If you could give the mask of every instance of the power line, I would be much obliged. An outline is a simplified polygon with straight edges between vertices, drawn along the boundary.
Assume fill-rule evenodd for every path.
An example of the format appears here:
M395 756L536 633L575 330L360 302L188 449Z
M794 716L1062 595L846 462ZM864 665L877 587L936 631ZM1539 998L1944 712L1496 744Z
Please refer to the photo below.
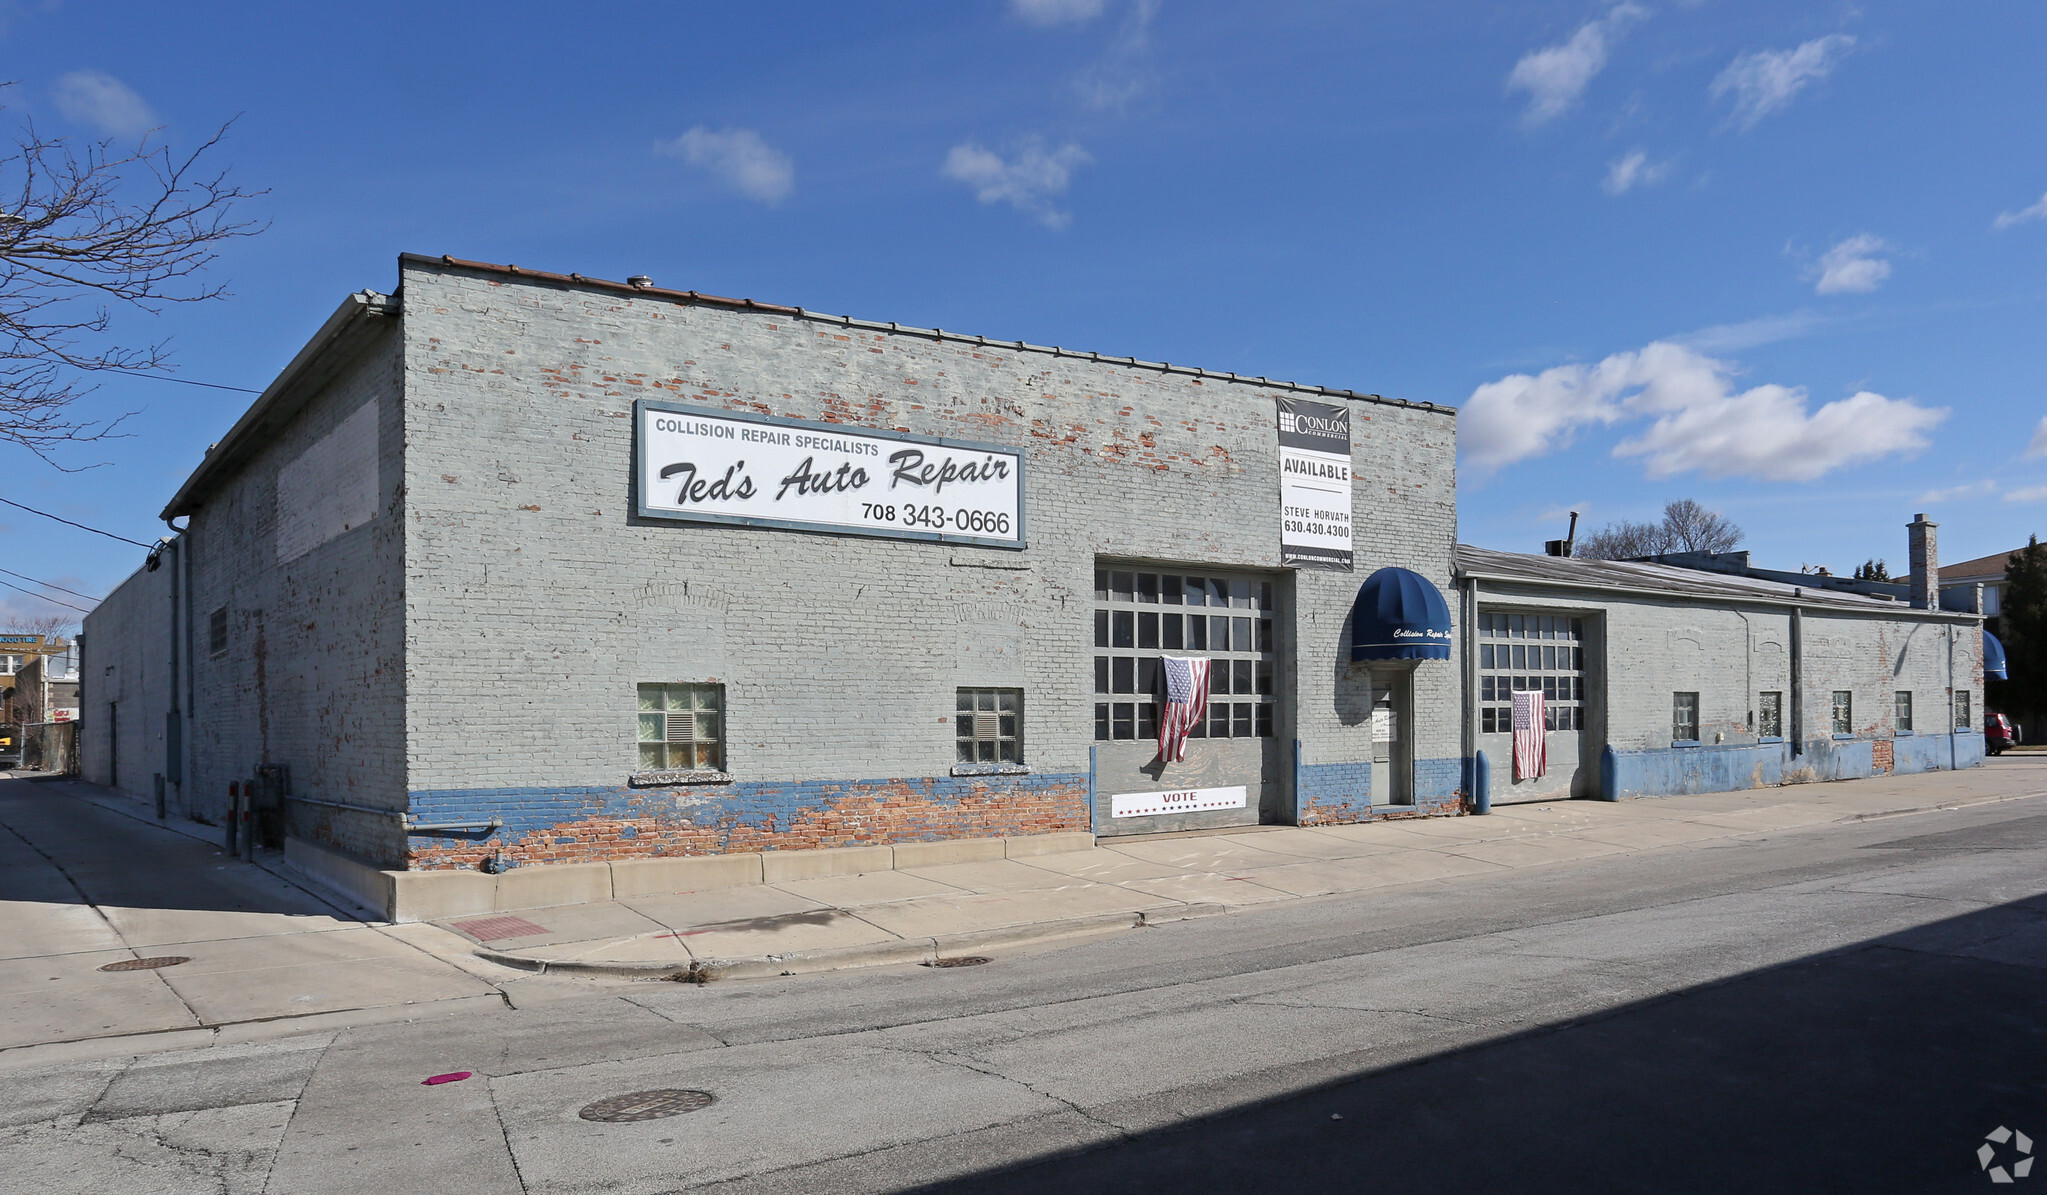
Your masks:
M107 370L111 372L149 379L251 394L262 394L260 390L208 382L126 370Z
M0 573L18 578L46 588L55 590L96 602L102 601L102 598L84 594L31 577L4 569L0 569Z
M77 611L82 614L90 614L92 611L40 594L9 582L0 581L0 585L21 592L37 599Z
M135 540L54 515L1 497L0 503L48 518L81 529L126 543L152 550L156 545Z

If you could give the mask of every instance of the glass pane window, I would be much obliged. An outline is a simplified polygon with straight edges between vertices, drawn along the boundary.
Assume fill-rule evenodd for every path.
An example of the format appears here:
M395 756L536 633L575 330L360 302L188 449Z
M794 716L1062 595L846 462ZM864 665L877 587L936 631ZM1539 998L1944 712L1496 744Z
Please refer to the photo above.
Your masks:
M1476 623L1481 642L1477 643L1479 672L1478 715L1480 733L1511 734L1513 692L1538 691L1545 695L1545 726L1554 731L1579 731L1585 727L1584 654L1575 642L1582 637L1584 620L1563 614L1517 613L1495 610L1479 612Z
M1769 691L1759 694L1758 724L1757 733L1762 738L1783 738L1783 695L1781 691Z
M1832 691L1832 733L1839 735L1852 734L1854 730L1853 713L1853 698L1852 691Z
M1278 688L1275 582L1253 575L1186 574L1109 566L1097 569L1092 614L1094 630L1092 692L1102 699L1096 706L1094 736L1097 741L1155 739L1164 699L1162 659L1166 655L1184 655L1210 660L1210 692L1221 697L1210 702L1210 715L1191 731L1191 738L1272 737L1276 732L1274 711Z
M721 771L725 768L723 749L723 685L712 684L676 683L642 683L637 686L636 710L638 766L640 770Z
M1955 730L1969 730L1972 725L1972 693L1964 690L1955 692L1954 721Z
M1678 692L1673 694L1673 740L1680 742L1699 742L1699 694L1695 692Z
M1895 731L1913 731L1913 694L1909 691L1895 691L1894 698Z
M1023 694L1021 689L991 688L961 688L956 691L955 735L956 739L956 763L1022 763Z

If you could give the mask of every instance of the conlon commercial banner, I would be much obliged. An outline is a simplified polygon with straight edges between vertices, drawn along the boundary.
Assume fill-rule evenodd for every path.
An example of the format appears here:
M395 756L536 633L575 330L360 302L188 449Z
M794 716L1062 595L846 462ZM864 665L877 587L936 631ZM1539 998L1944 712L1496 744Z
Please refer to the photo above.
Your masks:
M1018 549L1025 547L1022 452L1012 448L747 414L642 399L635 404L638 513L645 517L918 539Z
M1353 564L1350 412L1348 408L1287 398L1278 398L1278 436L1281 470L1281 562L1288 567L1350 571Z

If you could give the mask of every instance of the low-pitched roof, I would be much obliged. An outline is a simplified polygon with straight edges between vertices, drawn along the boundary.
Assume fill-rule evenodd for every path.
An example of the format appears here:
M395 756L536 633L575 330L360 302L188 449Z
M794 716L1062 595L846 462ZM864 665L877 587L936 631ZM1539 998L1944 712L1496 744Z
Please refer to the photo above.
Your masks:
M1844 611L1859 614L1973 621L1978 615L1916 609L1901 601L1788 584L1732 574L1714 573L1671 566L1505 552L1459 544L1454 555L1457 576L1590 590Z
M1939 570L1942 584L1954 581L2000 580L2005 576L2008 558L2023 548L2015 549L1953 564L1942 564Z

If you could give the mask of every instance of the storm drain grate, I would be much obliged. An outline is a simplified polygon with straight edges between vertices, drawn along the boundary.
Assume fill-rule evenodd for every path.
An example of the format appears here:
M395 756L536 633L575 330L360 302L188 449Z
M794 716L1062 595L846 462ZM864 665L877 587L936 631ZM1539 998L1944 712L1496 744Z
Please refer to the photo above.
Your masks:
M190 961L188 956L162 956L118 961L101 966L99 970L105 972L123 972L155 969L178 965Z
M687 1089L657 1089L618 1095L596 1101L582 1108L578 1114L582 1119L603 1122L636 1122L669 1117L699 1110L713 1103L716 1098L706 1091Z
M925 963L925 966L945 968L979 966L990 962L988 958L980 956L955 956L936 958Z
M480 941L492 941L523 937L545 935L552 932L548 928L516 916L499 916L450 923L452 927Z

